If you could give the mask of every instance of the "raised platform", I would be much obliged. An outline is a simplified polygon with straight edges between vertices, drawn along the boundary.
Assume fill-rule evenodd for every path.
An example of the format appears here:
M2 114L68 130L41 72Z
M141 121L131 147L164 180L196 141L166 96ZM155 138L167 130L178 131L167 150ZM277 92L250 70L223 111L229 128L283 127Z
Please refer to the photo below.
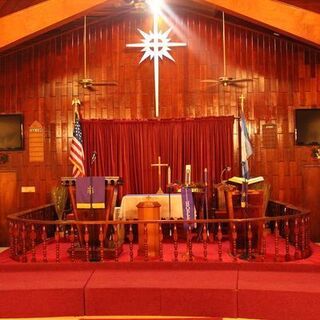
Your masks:
M119 263L111 262L109 263L64 263L60 264L50 263L21 264L17 263L0 265L0 317L32 317L102 315L153 315L176 316L239 317L271 319L316 319L320 312L320 264L282 263L189 263L151 262Z

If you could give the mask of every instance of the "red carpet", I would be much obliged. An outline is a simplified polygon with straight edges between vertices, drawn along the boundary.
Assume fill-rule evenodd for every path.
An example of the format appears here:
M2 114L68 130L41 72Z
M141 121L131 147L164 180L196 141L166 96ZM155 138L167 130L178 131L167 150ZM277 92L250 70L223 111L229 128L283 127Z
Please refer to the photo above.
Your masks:
M237 270L212 270L208 269L200 270L190 270L162 269L148 268L148 270L112 270L97 270L93 275L85 289L87 307L87 315L119 314L119 309L124 314L168 315L201 316L223 316L236 317L236 304ZM96 298L100 296L104 296L103 301Z
M35 317L56 316L79 315L85 314L84 307L83 290L85 285L93 271L82 270L84 271L49 271L43 270L35 271L26 269L26 271L8 271L0 273L0 317Z
M263 263L241 261L237 263L229 262L222 263L216 262L185 262L173 263L170 248L166 255L171 262L137 262L75 263L17 263L10 260L7 252L0 254L0 317L19 317L103 315L146 315L226 317L239 317L273 319L317 319L320 312L320 249L313 245L313 255L308 259L295 262ZM196 255L202 251L201 245L193 247ZM129 261L125 252L120 260ZM49 251L49 260L54 262L54 256ZM216 260L216 252L212 250L212 258ZM181 244L181 252L185 251L185 246Z

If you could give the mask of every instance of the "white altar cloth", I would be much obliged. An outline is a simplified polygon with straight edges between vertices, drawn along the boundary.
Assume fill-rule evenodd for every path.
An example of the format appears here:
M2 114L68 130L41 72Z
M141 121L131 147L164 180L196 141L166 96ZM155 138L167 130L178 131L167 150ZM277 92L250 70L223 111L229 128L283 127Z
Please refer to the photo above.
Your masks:
M161 204L160 211L160 217L165 219L174 218L174 219L183 218L182 203L181 193L175 193L170 195L171 211L171 217L169 214L169 194L150 194L152 195L144 194L133 194L125 195L122 199L120 208L119 219L138 219L138 213L137 204L143 201L147 201L148 200L152 201L156 201Z

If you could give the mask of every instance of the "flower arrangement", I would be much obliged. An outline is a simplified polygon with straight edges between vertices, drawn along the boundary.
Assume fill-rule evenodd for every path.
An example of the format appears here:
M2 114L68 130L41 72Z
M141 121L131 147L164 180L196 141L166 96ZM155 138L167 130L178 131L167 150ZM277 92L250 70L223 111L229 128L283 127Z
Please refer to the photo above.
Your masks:
M320 159L320 147L318 146L313 146L311 150L311 155L313 159Z
M6 164L4 163L8 162L8 155L3 153L0 153L0 164Z

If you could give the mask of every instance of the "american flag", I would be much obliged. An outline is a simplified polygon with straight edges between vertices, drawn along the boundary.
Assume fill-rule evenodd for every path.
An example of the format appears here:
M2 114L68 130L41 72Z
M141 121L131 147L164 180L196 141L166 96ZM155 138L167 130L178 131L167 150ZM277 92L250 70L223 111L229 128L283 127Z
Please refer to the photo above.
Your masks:
M73 165L73 169L72 173L73 177L85 176L84 159L83 142L81 125L80 122L80 118L79 113L77 107L77 105L75 105L75 121L72 142L71 141L70 153L69 158Z

